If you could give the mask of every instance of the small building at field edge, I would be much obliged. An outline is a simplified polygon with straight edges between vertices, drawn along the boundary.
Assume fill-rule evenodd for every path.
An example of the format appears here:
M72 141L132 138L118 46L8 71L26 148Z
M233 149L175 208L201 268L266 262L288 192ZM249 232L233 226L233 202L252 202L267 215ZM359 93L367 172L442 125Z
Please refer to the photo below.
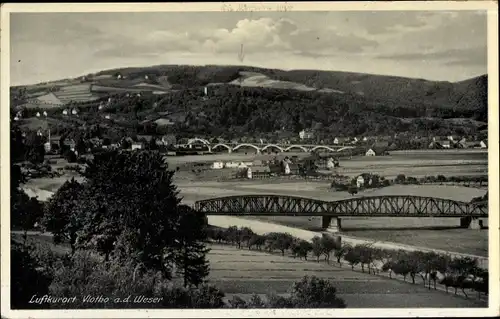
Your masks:
M364 154L367 156L376 156L376 154L373 149L368 149L366 153Z

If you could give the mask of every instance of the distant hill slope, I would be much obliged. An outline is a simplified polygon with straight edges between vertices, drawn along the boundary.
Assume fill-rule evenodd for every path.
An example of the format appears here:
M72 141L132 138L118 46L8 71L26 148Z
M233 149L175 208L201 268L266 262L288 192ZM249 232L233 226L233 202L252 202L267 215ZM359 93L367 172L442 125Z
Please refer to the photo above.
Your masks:
M119 85L120 81L108 77L112 75L120 74L128 78L123 83L127 86L133 86L144 81L145 75L157 77L151 84L171 89L171 85L178 89L206 85L210 83L228 83L250 87L278 88L311 91L320 89L324 92L357 94L375 102L384 103L393 103L403 107L407 107L427 105L458 110L483 111L487 109L487 74L468 80L454 83L399 77L346 72L313 70L286 70L259 68L248 66L220 66L212 65L200 66L178 65L159 65L155 66L136 68L124 68L101 71L93 76L97 79L91 83L107 86ZM52 83L59 85L70 80L60 80ZM477 120L486 120L483 116ZM102 80L98 78L105 76Z
M123 94L110 105L115 114L136 120L130 105L140 103L151 116L163 111L182 115L185 119L178 121L178 131L185 133L218 136L230 131L234 134L252 134L256 132L274 132L280 130L291 132L320 125L325 133L330 135L391 134L398 132L410 132L421 135L436 134L472 134L485 129L488 114L487 99L488 79L486 75L454 83L378 75L332 71L267 69L248 66L220 66L161 65L148 67L111 69L83 77L26 87L28 94L38 94L42 91L56 88L55 95L68 92L68 97L77 97L81 100L90 99L91 95L76 89L89 84L101 96ZM131 100L126 93L135 92L146 89L166 92L166 95L140 98L143 102ZM13 96L21 87L12 87L11 101L20 101ZM208 96L203 95L203 86L210 87Z

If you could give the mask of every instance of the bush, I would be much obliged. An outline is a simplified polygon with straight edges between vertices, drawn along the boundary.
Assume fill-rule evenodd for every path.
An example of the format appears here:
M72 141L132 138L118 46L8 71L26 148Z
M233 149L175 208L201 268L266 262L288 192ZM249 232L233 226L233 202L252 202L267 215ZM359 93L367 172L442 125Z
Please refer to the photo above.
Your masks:
M24 247L14 242L11 242L11 275L10 282L11 294L10 296L12 309L25 309L44 308L43 304L31 303L29 302L33 296L42 296L48 293L51 278L41 270L35 258L30 255L29 248L25 246Z

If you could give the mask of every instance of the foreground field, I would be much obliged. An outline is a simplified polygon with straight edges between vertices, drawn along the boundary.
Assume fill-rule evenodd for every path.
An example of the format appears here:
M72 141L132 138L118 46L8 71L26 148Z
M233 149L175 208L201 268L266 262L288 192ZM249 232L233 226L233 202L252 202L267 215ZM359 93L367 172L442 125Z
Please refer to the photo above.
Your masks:
M486 302L473 298L469 299L440 291L429 290L420 284L416 285L369 274L350 270L349 266L340 267L312 261L303 261L289 257L242 249L221 245L210 245L211 250L208 255L210 267L209 283L214 284L226 294L226 299L231 299L235 294L245 299L256 293L264 298L270 293L282 295L287 295L292 284L305 276L315 276L333 281L339 295L346 301L349 308L406 308L429 307L487 307ZM59 253L66 253L70 251L67 245L53 245L51 236L29 232L29 241L48 248ZM21 240L20 234L12 234L17 241Z
M430 291L421 285L414 285L363 273L354 272L347 268L341 268L321 263L311 262L253 251L241 250L231 247L214 245L209 255L210 271L209 281L223 290L229 299L233 295L237 295L243 298L248 298L254 293L264 296L269 293L286 295L294 282L299 280L305 275L321 277L333 281L341 298L345 300L349 308L403 308L436 307L448 308L459 307L486 307L486 303L478 301L466 299L439 291Z

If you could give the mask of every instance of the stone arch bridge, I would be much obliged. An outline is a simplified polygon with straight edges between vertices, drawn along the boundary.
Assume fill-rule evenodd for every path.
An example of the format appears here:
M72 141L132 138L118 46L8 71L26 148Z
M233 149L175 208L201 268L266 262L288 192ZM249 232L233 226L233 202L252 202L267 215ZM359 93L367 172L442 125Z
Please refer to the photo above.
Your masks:
M208 147L210 152L218 150L225 149L230 153L239 149L244 148L249 148L253 149L258 153L264 152L269 150L283 152L287 152L293 150L305 152L310 152L320 150L324 150L332 152L340 152L344 150L350 149L354 149L356 146L348 145L326 145L304 144L269 144L247 143L222 143L214 144L204 139L196 138L189 140L188 145L200 143Z
M341 226L341 217L353 216L374 217L441 217L460 218L460 225L465 228L470 227L475 228L479 227L478 217L488 217L488 207L486 202L470 203L439 198L404 195L357 197L334 201L323 201L309 198L279 195L243 195L241 196L231 196L208 199L195 202L195 210L208 215L259 216L323 216L323 227L338 231Z

